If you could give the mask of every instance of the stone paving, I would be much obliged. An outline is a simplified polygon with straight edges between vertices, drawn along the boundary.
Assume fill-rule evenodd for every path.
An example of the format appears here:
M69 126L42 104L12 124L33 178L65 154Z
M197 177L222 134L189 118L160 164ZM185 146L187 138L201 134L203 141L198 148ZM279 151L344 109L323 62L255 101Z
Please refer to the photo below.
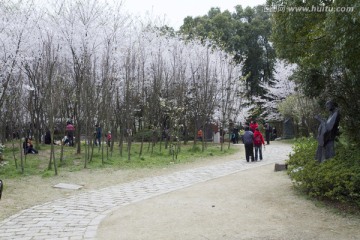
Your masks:
M122 206L126 205L190 186L198 183L221 177L241 171L274 163L275 162L283 162L291 151L291 146L287 144L274 144L266 147L264 160L252 163L247 163L244 159L182 171L166 175L147 178L142 179L128 183L113 186L94 191L91 191L70 197L56 200L27 209L0 222L0 240L14 239L19 240L66 239L68 240L85 239L95 239L98 226L103 219L111 212Z

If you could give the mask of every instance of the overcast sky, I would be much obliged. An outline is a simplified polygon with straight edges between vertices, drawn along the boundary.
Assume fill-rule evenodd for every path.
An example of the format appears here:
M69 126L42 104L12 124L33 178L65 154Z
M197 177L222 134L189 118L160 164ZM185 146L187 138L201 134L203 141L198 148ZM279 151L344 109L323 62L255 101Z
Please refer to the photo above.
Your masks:
M261 4L265 4L266 0L124 0L124 7L128 12L137 16L150 16L152 20L153 18L158 17L163 20L165 20L166 24L172 27L177 31L183 23L183 19L189 16L195 17L205 15L209 11L211 7L219 7L223 11L227 9L231 12L234 12L234 8L236 5L240 5L244 8L248 6L252 7Z

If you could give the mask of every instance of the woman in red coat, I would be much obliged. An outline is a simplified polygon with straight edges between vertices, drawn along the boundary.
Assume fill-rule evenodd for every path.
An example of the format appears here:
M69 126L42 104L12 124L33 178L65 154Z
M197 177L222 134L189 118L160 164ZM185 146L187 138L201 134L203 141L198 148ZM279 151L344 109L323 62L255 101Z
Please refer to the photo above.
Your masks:
M261 133L258 128L256 128L254 134L254 138L255 156L255 161L257 161L259 155L259 159L262 160L262 146L263 144L265 149L265 144L263 136Z

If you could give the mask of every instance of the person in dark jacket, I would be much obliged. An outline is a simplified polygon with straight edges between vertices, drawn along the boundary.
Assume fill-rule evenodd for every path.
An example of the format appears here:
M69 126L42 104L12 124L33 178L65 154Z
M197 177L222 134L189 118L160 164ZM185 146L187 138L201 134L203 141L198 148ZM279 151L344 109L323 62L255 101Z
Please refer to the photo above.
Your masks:
M275 140L277 137L277 130L274 126L272 129L271 140Z
M100 147L101 145L102 130L99 124L96 124L95 127L95 144L97 147L98 143Z
M51 134L49 130L47 130L45 135L44 138L44 144L51 144Z
M266 123L265 126L265 135L266 141L269 146L270 143L271 136L272 130L272 128L269 123Z
M250 131L249 127L245 127L245 132L243 136L243 140L245 148L246 161L249 162L250 158L253 163L254 159L254 154L253 147L254 133L251 131Z
M27 154L38 154L38 151L33 147L32 140L31 138L25 138L25 140L23 144L24 149L24 153Z

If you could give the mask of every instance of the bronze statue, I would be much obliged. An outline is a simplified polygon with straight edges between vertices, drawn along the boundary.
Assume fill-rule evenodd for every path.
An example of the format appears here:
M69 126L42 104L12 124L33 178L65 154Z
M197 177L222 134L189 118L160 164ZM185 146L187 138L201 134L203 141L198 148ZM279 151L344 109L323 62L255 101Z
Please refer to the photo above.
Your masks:
M330 114L327 120L323 119L318 114L315 118L320 121L320 125L318 129L318 134L317 138L318 142L318 146L315 159L321 162L326 160L335 156L335 150L334 145L335 139L339 134L339 130L338 128L340 119L340 115L339 111L336 107L336 104L331 100L326 102L326 108L330 113Z

